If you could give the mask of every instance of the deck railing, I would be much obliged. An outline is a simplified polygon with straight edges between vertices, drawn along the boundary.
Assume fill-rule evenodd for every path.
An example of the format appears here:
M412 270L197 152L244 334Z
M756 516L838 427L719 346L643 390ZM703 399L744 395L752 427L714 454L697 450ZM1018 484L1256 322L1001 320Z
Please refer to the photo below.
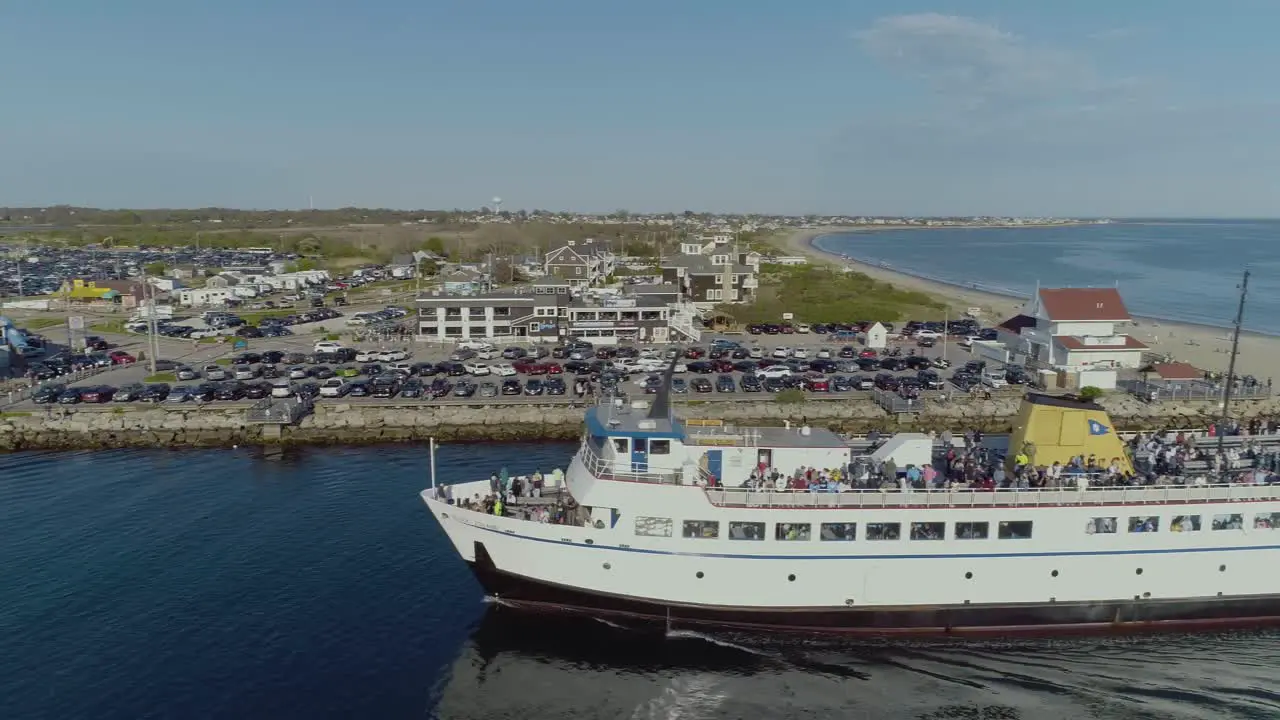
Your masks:
M1218 484L1214 485L1176 485L1074 489L1030 489L913 491L883 490L861 490L841 492L763 491L740 488L706 488L708 502L722 507L769 508L834 508L1005 507L1132 505L1151 505L1197 503L1223 503L1270 500L1280 500L1280 485Z
M695 477L688 477L684 469L670 470L639 471L632 469L624 469L631 464L624 462L617 463L602 458L596 451L588 440L582 444L577 456L592 476L603 479L630 482L671 485L693 485L697 479L705 474L699 466L694 469Z

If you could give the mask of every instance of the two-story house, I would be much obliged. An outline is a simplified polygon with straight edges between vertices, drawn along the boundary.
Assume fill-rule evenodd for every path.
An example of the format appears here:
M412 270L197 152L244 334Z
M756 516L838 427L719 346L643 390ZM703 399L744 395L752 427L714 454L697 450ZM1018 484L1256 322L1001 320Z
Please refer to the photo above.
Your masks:
M491 339L500 340L554 341L563 336L571 297L569 283L543 278L528 287L493 292L470 294L435 293L417 298L419 337L424 340Z
M660 260L659 265L663 281L679 288L683 300L699 304L713 305L719 303L748 302L754 299L759 283L758 275L760 258L759 253L737 251L729 246L712 243L708 246L697 243L682 243L681 254ZM704 249L711 254L703 254Z
M1131 317L1118 291L1113 288L1045 288L1038 291L1020 313L997 326L998 339L1012 355L1026 357L1032 364L1074 370L1141 367L1145 344L1121 332L1117 327L1131 322Z
M593 286L613 274L617 258L603 241L589 239L581 241L569 240L563 245L547 252L543 261L545 275L561 278L576 287Z
M451 265L440 270L438 276L445 293L451 295L473 295L487 292L490 288L489 278L486 273L476 268L460 265Z

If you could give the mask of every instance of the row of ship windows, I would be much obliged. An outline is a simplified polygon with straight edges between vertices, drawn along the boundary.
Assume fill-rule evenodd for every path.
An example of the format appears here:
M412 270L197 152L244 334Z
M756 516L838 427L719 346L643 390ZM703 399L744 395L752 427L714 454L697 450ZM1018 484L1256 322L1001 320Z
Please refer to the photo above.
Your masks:
M1126 527L1130 533L1157 532L1161 530L1161 518L1157 516L1130 516ZM1180 515L1173 517L1168 527L1170 532L1193 532L1202 530L1201 515ZM1100 517L1090 519L1086 525L1086 534L1113 534L1118 532L1119 523L1117 517ZM1210 528L1214 530L1239 530L1245 527L1244 514L1214 514ZM1280 529L1280 511L1271 513L1259 513L1255 515L1253 525L1254 529Z
M635 520L635 533L640 536L672 537L675 522L669 518L638 516ZM727 523L727 538L733 540L761 541L766 539L766 522L732 521ZM855 541L858 536L858 523L820 523L817 537L823 541ZM721 537L721 523L717 521L685 520L682 526L682 537L694 539L716 539ZM808 541L813 539L813 525L809 523L775 523L773 539L781 541ZM909 524L909 537L913 540L946 540L946 522L914 522ZM1032 521L1001 521L996 524L996 537L1003 540L1028 539L1032 538ZM899 540L902 536L902 523L890 522L886 523L865 523L864 528L864 540ZM991 523L983 522L954 522L954 539L986 539L990 537Z
M635 534L640 536L672 537L675 522L669 518L638 516L635 521ZM764 540L766 536L766 522L732 521L727 523L727 537L732 540ZM813 526L809 523L775 523L773 539L781 541L812 541ZM716 539L720 537L720 521L684 520L682 527L682 537L694 539ZM824 541L852 541L857 539L857 523L820 523L818 537ZM911 522L908 527L911 540L946 540L945 522ZM990 537L990 522L955 522L952 537L957 540L986 539ZM1000 521L996 527L996 538L1001 539L1028 539L1032 537L1032 521ZM866 540L899 540L902 536L902 523L867 523L864 527ZM1130 516L1127 525L1129 533L1159 532L1161 524L1160 516ZM1168 529L1173 532L1193 532L1202 530L1201 515L1179 515L1172 518ZM1214 530L1239 530L1244 528L1244 515L1238 513L1214 515L1210 527ZM1119 523L1116 517L1091 518L1086 525L1087 534L1113 534L1118 532ZM1254 529L1280 529L1280 512L1255 514L1253 525Z

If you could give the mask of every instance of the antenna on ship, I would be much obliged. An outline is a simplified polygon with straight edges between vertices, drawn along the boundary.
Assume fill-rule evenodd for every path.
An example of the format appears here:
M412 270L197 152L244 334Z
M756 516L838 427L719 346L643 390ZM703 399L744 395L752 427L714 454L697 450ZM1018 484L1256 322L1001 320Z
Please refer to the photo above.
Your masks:
M681 354L678 347L676 353L664 374L663 379L647 417L653 420L666 420L670 415L670 401L671 385L676 364L679 362Z
M1217 433L1218 439L1218 453L1221 458L1224 453L1224 427L1229 416L1229 408L1235 377L1235 369L1245 308L1250 271L1245 268L1240 286L1240 295L1237 313L1234 323L1234 328L1231 351L1225 387L1223 395L1222 410Z

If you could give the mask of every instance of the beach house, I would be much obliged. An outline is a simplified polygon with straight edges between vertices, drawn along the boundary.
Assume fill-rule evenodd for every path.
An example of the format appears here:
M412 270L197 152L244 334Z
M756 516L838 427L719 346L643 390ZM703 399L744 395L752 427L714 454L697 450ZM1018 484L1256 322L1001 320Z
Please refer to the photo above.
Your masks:
M1019 314L997 325L998 339L1014 360L1020 360L1031 366L1076 371L1135 369L1141 366L1145 344L1122 332L1122 328L1132 320L1117 288L1041 288L1036 293Z

